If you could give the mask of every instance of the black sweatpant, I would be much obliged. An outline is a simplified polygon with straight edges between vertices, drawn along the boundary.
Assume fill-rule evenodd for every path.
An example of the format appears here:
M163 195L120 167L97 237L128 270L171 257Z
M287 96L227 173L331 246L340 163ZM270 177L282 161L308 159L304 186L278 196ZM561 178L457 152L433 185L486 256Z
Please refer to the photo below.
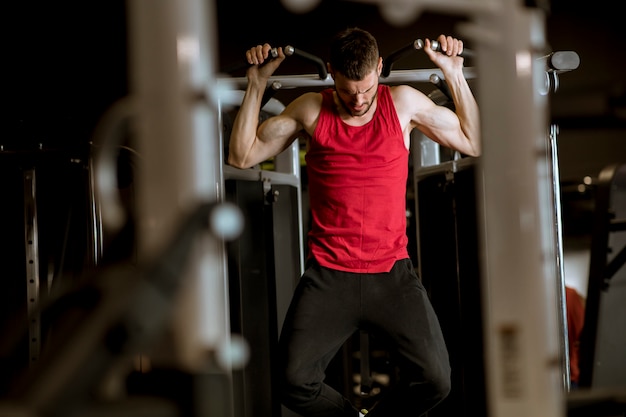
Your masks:
M359 412L348 400L324 382L326 368L343 344L359 329L378 332L388 338L399 370L399 379L370 411L367 417L420 416L444 399L450 392L450 368L448 355L439 322L424 288L409 259L397 261L389 273L350 273L325 268L311 261L298 283L285 319L279 342L282 379L282 400L285 406L304 417L357 417Z

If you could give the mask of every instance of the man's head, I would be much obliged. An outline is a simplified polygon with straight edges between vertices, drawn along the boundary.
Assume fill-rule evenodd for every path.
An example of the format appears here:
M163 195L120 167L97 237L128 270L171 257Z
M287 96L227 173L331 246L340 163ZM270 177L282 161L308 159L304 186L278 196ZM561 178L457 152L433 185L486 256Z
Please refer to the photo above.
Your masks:
M331 74L336 73L340 73L346 78L350 80L357 81L363 80L372 71L376 70L381 60L376 39L367 31L357 28L348 28L338 33L332 41L330 48L329 71Z
M369 32L356 28L351 28L338 33L335 37L331 45L330 59L328 69L335 82L335 88L340 104L352 117L360 117L367 114L375 101L377 96L378 80L382 70L382 58L380 57L376 40Z

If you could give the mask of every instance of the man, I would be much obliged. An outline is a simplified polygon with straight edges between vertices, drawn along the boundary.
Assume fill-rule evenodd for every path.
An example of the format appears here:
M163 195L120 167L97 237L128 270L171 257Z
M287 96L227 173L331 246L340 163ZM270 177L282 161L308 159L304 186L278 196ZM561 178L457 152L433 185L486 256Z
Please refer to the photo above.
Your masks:
M383 65L375 38L368 31L350 27L338 34L331 44L328 71L334 81L334 89L305 93L288 104L282 113L258 124L261 101L269 78L286 57L280 47L276 59L268 59L271 45L257 45L246 52L248 85L231 133L228 163L238 168L249 168L278 154L289 146L302 130L309 136L306 156L312 225L308 235L309 251L306 271L300 279L285 319L279 342L283 404L303 416L357 417L360 413L345 397L324 383L326 367L347 339L359 329L375 332L388 340L400 373L399 380L369 412L367 417L422 415L446 397L450 390L450 370L448 354L437 317L408 256L406 229L406 190L411 130L418 129L435 142L475 157L480 153L478 106L463 74L462 41L449 36L438 36L442 52L432 51L430 40L426 39L424 51L441 70L452 94L455 110L437 105L422 92L408 85L390 86L378 84Z

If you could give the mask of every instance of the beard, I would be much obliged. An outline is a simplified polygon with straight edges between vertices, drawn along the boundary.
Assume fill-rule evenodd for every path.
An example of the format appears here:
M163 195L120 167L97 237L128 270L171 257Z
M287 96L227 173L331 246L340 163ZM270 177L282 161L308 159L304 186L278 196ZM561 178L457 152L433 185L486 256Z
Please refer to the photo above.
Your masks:
M377 96L378 92L376 92L372 97L370 101L362 104L363 107L357 110L356 110L342 99L338 93L337 96L338 100L343 108L350 116L355 117L360 117L368 113Z

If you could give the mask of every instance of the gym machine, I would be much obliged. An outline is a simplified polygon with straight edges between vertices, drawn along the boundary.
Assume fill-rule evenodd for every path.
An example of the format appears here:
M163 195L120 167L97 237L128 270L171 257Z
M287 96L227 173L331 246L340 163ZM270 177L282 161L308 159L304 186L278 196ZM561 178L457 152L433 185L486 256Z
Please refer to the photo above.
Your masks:
M37 251L38 233L45 211L35 209L46 179L44 170L25 170L23 180L24 224L27 285L28 322L29 360L20 380L11 380L11 390L3 390L0 415L86 415L97 412L115 414L132 412L136 415L181 415L179 404L153 397L153 401L125 401L123 382L135 358L150 357L157 364L184 371L195 369L192 387L204 392L196 397L188 390L184 398L190 415L232 415L232 403L228 372L242 363L232 357L238 351L245 351L245 345L230 335L224 253L229 231L222 228L237 211L211 222L213 215L228 207L218 198L221 188L221 164L206 163L219 153L219 131L217 123L217 100L213 92L215 37L206 28L212 28L213 12L210 2L129 1L128 5L130 54L131 95L113 106L103 117L95 135L106 139L97 153L100 164L87 163L84 153L74 159L77 169L90 174L72 177L82 179L93 195L84 196L82 203L89 207L90 237L81 245L86 254L76 258L88 263L79 267L81 285L71 286L60 298L44 303L46 281L37 275L42 253ZM104 232L114 235L120 232L128 219L117 205L116 193L106 193L115 187L115 173L108 158L115 148L114 133L130 117L141 160L136 169L135 242L133 262L107 268L100 260ZM42 328L36 320L57 318L53 344L41 347L32 345ZM46 149L31 153L40 159ZM172 385L169 399L178 394ZM160 349L162 339L172 343ZM185 36L177 36L183 27Z
M302 274L304 262L302 212L302 193L299 144L297 139L293 144L274 159L271 167L259 166L244 171L224 164L224 198L242 210L246 226L239 238L227 245L229 268L229 292L231 331L241 335L251 347L249 360L246 367L234 373L234 390L235 416L253 416L259 413L270 415L284 415L288 410L281 411L281 405L275 387L274 363L279 332L298 278ZM227 157L230 123L243 97L243 91L233 91L221 101L223 130L224 162ZM260 119L279 114L285 106L270 96L273 90L269 88Z
M611 165L602 170L598 175L597 182L593 184L594 206L587 299L585 305L585 324L581 340L581 386L604 388L623 385L626 380L626 363L621 353L626 342L622 332L616 329L623 329L625 324L621 308L623 297L622 283L625 277L626 243L623 236L626 229L626 165Z
M376 398L392 380L393 369L386 363L384 347L377 346L375 337L361 331L348 341L331 364L328 371L328 382L357 404L366 408L372 405ZM229 183L239 188L249 187L248 194L253 193L257 201L256 206L248 199L238 202L239 207L246 207L250 217L261 212L268 200L275 206L275 184L289 182L292 187L300 187L298 156L299 147L297 139L290 149L277 157L275 163L276 171L267 171L261 168L248 170L241 170L224 166L227 196L232 188ZM307 88L317 88L334 85L331 77L327 74L324 62L317 56L289 45L283 48L289 59L301 59L318 69L316 74L293 75L275 75L269 79L264 98L260 118L279 113L282 109L273 97L280 89ZM401 58L423 47L423 42L418 39L408 48L404 48L384 59L384 69L380 81L384 83L415 82L432 82L439 95L445 95L446 87L441 78L441 70L417 70L391 71L391 67ZM282 279L280 273L275 274L275 285L284 287L284 308L277 309L278 317L274 318L280 325L296 281L303 272L292 269ZM229 269L240 271L243 263L255 265L260 252L266 251L274 245L265 244L260 251L258 243L263 239L250 237L238 239L240 245L253 244L256 250L248 252L248 258ZM243 385L248 386L254 384L256 395L266 399L271 398L271 390L266 389L266 383L260 383L257 371L255 380ZM219 81L234 87L245 88L248 79L231 77ZM231 96L236 109L243 96L243 91L237 89ZM271 225L272 221L252 217L251 225ZM242 302L241 307L250 309L259 304L255 297L246 304ZM230 296L247 291L244 282ZM269 335L272 340L269 344L276 343L278 334L272 330ZM232 65L229 70L234 72L247 66ZM286 260L282 255L274 266L281 266ZM229 130L228 126L224 129L226 150ZM260 358L258 364L250 363L251 368L267 363ZM267 413L273 410L270 405L262 409ZM302 211L302 203L292 205ZM257 404L262 404L262 399L250 400ZM263 183L266 192L257 191ZM383 378L382 385L374 380ZM279 193L279 200L283 200L283 192ZM271 369L266 369L266 375L271 375ZM468 68L467 72L471 77L472 69ZM291 230L282 225L281 230ZM267 311L267 305L260 310ZM257 342L253 346L263 346ZM271 359L271 354L263 354ZM265 339L269 336L266 329ZM253 291L257 296L260 291ZM223 119L229 120L233 115ZM285 177L285 173L293 174Z
M381 0L381 8L393 7L467 14L471 21L459 27L459 32L475 45L477 74L481 80L499 80L479 83L478 94L483 120L483 156L475 163L478 204L478 225L486 409L489 416L526 417L530 415L563 416L565 409L559 329L557 283L558 275L553 195L546 144L547 120L547 97L544 93L545 62L538 59L545 54L544 13L540 5L521 4L514 1L417 1ZM195 221L195 213L205 221L209 210L225 200L225 177L219 118L224 87L216 78L214 65L215 34L211 32L215 18L210 3L197 0L173 1L131 0L129 4L131 68L131 96L128 103L137 119L133 123L142 160L137 179L137 264L142 266L140 277L154 277L164 262L179 253L173 250L188 225L201 237L191 246L181 245L187 256L174 294L169 294L164 303L173 302L166 315L142 323L152 326L149 338L132 339L139 351L152 348L153 337L166 327L173 331L171 350L155 357L155 363L165 363L190 375L186 399L191 400L189 415L234 416L236 405L234 399L236 366L232 358L238 341L231 333L228 251L223 234ZM47 362L50 378L41 379L39 401L29 403L30 395L23 396L21 402L0 404L0 415L34 414L43 409L50 415L71 415L66 412L74 404L86 415L86 396L68 394L68 386L59 386L57 374L72 377L68 370L83 371L88 377L79 388L82 395L108 374L100 361L95 369L75 367L78 358L67 354L69 368L54 368L54 361ZM117 349L104 352L96 342L109 328L105 325L121 318L146 319L153 310L126 298L112 308L105 296L99 332L74 335L92 343L84 354L124 362ZM431 70L391 73L386 81L420 82L430 80ZM282 77L281 82L318 87L331 82L318 76ZM180 411L168 404L150 407L151 415L175 415ZM153 307L150 286L138 285L140 296ZM127 412L123 402L110 401L111 414ZM36 389L34 385L25 384L27 391ZM220 362L220 351L229 359ZM114 276L128 277L121 271ZM103 212L101 222L109 215Z
M481 290L478 243L479 236L476 191L476 158L462 158L458 155L445 155L447 151L427 138L414 137L412 147L416 204L418 241L419 267L441 319L451 352L454 378L452 395L431 414L448 413L463 414L469 411L486 414L486 405L482 336ZM559 324L556 335L559 342L560 378L565 392L568 388L567 337L561 249L558 162L556 155L556 127L552 125L543 142L550 198L551 225L553 244L557 253L554 259L554 289L556 297L553 301ZM369 336L362 333L347 343L358 345L359 349L344 346L343 359L343 392L355 402L367 406L373 380L370 365ZM436 88L430 94L431 99L443 105L451 105L449 92L439 70L414 70L392 71L393 65L402 58L423 47L422 39L418 39L386 57L380 81L384 83L431 82ZM546 95L558 89L559 74L576 69L579 64L578 54L571 51L555 52L536 58L543 67L543 84L540 93ZM324 71L319 59L301 51L301 55L321 68L317 74L293 75L274 75L268 82L266 97L273 94L281 88L314 87L332 85L332 81ZM244 78L232 78L227 81L242 89L248 81ZM362 397L355 396L353 375L360 372L356 390ZM466 68L467 78L474 77L474 68ZM283 49L290 55L295 48L288 46ZM353 363L354 355L360 358L357 367ZM464 53L473 57L473 51L469 50Z

